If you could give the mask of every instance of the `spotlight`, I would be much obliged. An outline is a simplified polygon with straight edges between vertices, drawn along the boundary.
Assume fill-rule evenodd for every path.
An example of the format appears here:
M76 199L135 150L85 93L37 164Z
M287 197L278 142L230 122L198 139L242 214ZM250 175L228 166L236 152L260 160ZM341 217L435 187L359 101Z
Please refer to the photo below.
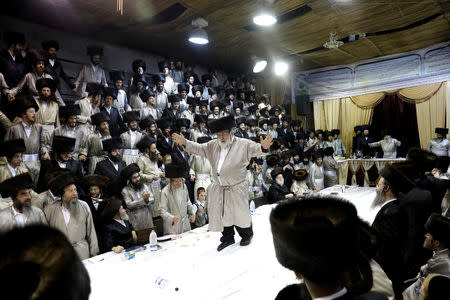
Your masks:
M276 62L274 68L275 75L280 76L285 74L288 69L288 64L284 62Z
M188 40L192 43L203 45L209 43L207 32L202 28L208 26L208 22L205 20L201 18L197 18L197 19L192 21L192 24L195 28L190 31L188 35Z
M275 24L277 21L276 17L272 14L274 13L266 12L262 12L253 18L253 22L257 25L266 27Z
M253 68L253 72L256 73L258 73L262 71L266 68L267 64L267 61L265 60L260 60L256 62Z

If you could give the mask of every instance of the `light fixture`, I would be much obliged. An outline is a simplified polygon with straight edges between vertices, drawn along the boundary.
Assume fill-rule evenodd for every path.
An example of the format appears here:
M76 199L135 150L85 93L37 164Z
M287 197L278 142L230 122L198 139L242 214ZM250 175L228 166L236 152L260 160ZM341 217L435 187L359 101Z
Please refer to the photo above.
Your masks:
M266 68L267 64L267 60L258 60L255 64L253 68L253 72L256 73L258 73L262 71Z
M274 68L275 75L279 76L283 75L287 72L288 68L288 64L284 62L280 61L279 61L275 63Z
M259 3L260 8L255 16L254 15L253 21L256 25L263 26L265 27L270 26L276 23L277 19L273 11L272 7L274 0L264 0Z
M194 27L195 28L191 30L188 35L188 40L192 43L201 45L208 44L209 42L208 36L206 31L202 28L208 26L208 22L205 20L201 18L197 18L191 22Z
M338 40L339 37L338 36L335 32L330 32L330 40L323 44L323 47L330 49L336 49L344 44L343 42Z

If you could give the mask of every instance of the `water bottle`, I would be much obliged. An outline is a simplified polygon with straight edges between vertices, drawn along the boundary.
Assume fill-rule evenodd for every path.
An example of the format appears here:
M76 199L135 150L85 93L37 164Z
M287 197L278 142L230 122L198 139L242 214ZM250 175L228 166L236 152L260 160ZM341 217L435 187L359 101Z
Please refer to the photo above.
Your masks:
M149 247L150 251L156 251L157 249L157 235L155 231L156 230L152 230L149 236Z
M161 289L170 291L171 290L175 291L179 291L179 288L173 285L173 283L166 279L162 277L156 277L154 281L155 285L159 288Z
M255 204L253 200L251 200L250 205L250 213L253 214L254 214L255 210Z
M133 251L127 251L123 253L122 256L122 260L130 260L134 258L135 256L135 252Z

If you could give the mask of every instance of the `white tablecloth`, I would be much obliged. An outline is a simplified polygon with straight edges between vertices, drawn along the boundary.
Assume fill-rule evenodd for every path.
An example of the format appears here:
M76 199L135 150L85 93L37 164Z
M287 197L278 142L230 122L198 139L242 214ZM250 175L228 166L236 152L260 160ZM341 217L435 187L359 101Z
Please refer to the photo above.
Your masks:
M255 234L251 244L245 247L239 246L240 236L235 235L236 243L220 252L216 251L221 234L207 232L205 226L183 234L181 239L160 243L161 249L155 252L145 251L136 253L135 258L127 261L121 261L121 255L110 252L84 261L91 279L91 300L140 299L181 299L204 300L227 299L274 299L278 292L287 285L298 282L293 272L282 267L276 260L270 228L269 217L273 205L266 205L258 208L253 216L253 228ZM341 195L355 204L361 217L371 223L377 211L369 208L374 195L374 188L363 188L355 187L349 189ZM179 291L160 289L152 282L159 276L168 279ZM332 193L333 189L338 190L337 186L323 190L323 193Z

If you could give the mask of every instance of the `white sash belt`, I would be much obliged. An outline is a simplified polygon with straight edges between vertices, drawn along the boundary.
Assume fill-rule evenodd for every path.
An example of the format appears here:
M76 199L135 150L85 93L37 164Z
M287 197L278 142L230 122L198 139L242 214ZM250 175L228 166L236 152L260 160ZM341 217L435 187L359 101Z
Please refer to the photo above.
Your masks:
M151 185L155 186L159 186L160 184L161 179L157 179L159 180L153 180L151 183Z
M336 176L336 171L332 170L324 170L324 174L330 176Z
M210 175L208 174L196 174L197 179L203 180L204 179L210 179Z
M318 184L319 184L323 183L324 179L325 178L317 178L319 179L314 179L314 182Z
M125 155L138 156L139 154L139 150L137 149L123 149L123 153L121 154Z
M22 154L22 161L38 161L39 159L39 154Z

